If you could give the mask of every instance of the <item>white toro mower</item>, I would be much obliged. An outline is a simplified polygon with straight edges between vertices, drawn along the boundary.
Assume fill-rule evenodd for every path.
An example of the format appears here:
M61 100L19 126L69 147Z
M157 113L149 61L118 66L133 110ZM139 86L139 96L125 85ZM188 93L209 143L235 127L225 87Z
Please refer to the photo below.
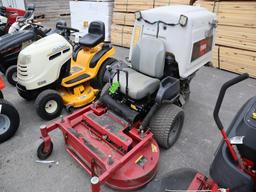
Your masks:
M106 184L118 191L132 191L140 188L152 180L157 173L160 151L159 146L168 149L175 144L181 132L184 119L184 114L182 106L189 95L189 83L194 74L198 69L211 60L211 55L215 34L215 15L203 8L190 6L171 6L157 8L137 13L131 49L130 66L121 65L117 62L107 68L110 74L108 83L103 86L99 100L93 104L81 109L49 126L42 126L41 130L43 142L38 149L37 154L40 159L47 159L53 150L53 145L49 133L59 128L63 133L67 151L71 157L75 159L91 177L91 192L101 192L100 185Z

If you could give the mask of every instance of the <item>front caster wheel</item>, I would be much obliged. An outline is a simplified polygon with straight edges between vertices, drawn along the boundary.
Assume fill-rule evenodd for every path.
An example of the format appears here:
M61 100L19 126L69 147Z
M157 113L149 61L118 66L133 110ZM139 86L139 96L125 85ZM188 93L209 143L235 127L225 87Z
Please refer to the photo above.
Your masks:
M44 160L48 158L51 154L53 150L53 144L51 141L50 146L50 147L48 151L45 151L44 146L45 148L45 144L43 141L39 146L37 150L37 155L40 160Z
M70 105L67 105L66 107L66 111L71 114L72 114L75 110L74 106Z
M16 86L17 80L17 67L18 66L14 65L12 66L11 66L7 69L5 74L6 76L6 78L8 82L9 83L14 86Z
M35 104L37 112L40 117L45 120L51 120L60 116L61 113L63 108L63 102L61 97L57 91L53 90L46 90L41 93L40 93L36 99Z

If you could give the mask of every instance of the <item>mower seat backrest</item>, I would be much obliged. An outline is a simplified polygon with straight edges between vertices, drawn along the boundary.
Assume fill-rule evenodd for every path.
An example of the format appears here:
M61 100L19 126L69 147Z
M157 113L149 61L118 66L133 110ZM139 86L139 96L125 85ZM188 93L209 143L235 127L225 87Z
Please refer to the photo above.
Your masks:
M134 48L132 56L131 61L132 68L126 68L122 69L127 72L127 77L124 72L120 72L119 77L119 81L116 74L114 77L114 81L118 80L120 84L120 90L123 94L127 94L131 99L139 100L144 98L152 94L158 90L160 84L160 80L163 76L164 72L165 58L165 54L166 50L163 41L159 39L148 37L143 37L138 43L136 47ZM129 79L127 84L126 79Z
M164 74L165 58L165 54L166 50L165 47L164 42L160 39L149 37L143 37L138 43L134 49L132 54L131 61L132 68L136 70L137 71L149 76L160 79L163 75Z
M104 22L98 21L93 21L95 22L91 22L88 30L88 34L87 34L83 37L80 39L79 44L84 47L92 48L99 44L100 43L104 42L105 38L105 26Z
M23 17L24 19L28 19L28 18L32 17L33 14L35 9L35 5L33 4L31 4L27 6L27 10L24 16Z

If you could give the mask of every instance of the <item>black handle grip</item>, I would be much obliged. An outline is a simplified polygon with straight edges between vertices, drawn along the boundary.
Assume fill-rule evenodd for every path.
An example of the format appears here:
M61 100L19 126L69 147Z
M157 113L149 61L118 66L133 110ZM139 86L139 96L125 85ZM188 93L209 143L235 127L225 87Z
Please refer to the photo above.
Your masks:
M65 29L70 31L79 32L79 30L74 28L69 27L61 25L57 25L56 28L61 29Z
M224 84L223 85L221 88L216 104L214 110L214 114L213 112L214 119L217 125L220 130L223 128L223 125L219 117L219 113L220 109L222 103L227 89L232 86L248 78L249 78L249 77L248 73L245 73L241 75L230 80Z

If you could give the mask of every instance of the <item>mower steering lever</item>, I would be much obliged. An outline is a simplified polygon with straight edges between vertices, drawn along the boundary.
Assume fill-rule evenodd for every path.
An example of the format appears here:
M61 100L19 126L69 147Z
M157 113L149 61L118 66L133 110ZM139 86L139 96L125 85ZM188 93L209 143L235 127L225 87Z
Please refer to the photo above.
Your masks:
M57 25L57 28L60 29L65 29L69 31L78 32L79 32L79 30L74 28L69 27L61 25Z
M223 125L219 117L219 113L220 109L222 103L227 89L232 86L248 78L249 78L248 72L243 74L230 80L224 84L221 88L216 104L214 110L214 114L213 112L214 119L220 131L221 130L223 129Z

